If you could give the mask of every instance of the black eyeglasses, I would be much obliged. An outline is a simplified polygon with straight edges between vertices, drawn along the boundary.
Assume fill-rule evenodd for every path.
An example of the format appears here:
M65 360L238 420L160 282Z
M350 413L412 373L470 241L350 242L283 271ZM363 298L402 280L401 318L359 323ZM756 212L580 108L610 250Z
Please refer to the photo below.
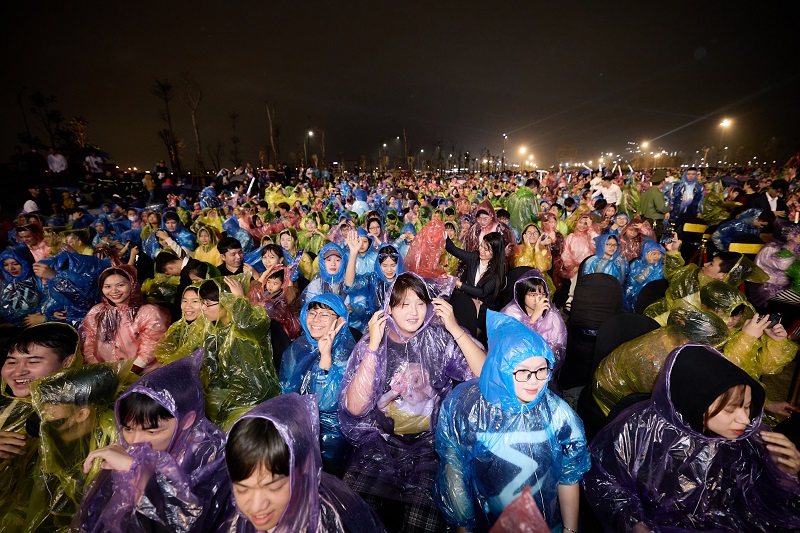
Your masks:
M544 367L534 371L523 369L513 372L514 377L517 382L527 382L530 380L531 376L535 376L537 380L542 381L547 379L550 375L553 370L549 367Z
M380 253L379 252L378 257L379 262L381 262L387 258L390 258L396 261L399 257L399 253Z

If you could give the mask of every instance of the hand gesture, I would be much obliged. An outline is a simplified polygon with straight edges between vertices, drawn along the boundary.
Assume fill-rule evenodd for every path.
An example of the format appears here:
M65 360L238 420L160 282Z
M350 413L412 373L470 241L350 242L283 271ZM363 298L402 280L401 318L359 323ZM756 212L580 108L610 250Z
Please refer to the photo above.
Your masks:
M330 357L334 340L339 331L346 325L346 321L343 317L339 317L336 321L332 322L330 326L318 340L318 347L322 355Z
M672 232L672 240L669 244L665 245L665 248L668 252L677 251L681 248L681 242L678 238L677 232Z
M779 323L771 328L764 329L764 332L769 338L777 342L781 342L786 339L788 335L784 327Z
M98 459L102 460L101 468L105 470L129 471L133 463L133 460L121 444L113 444L90 452L85 461L83 467L84 473L88 474L92 467L93 460Z
M775 432L762 431L761 436L765 441L771 457L781 471L791 476L796 477L800 471L800 453L792 442L783 434Z
M370 338L368 346L370 350L375 351L379 348L385 332L387 317L382 310L376 312L369 321L368 327Z
M236 296L243 297L245 296L243 287L241 283L236 279L229 276L224 276L223 279L229 288L232 294Z
M356 229L352 228L348 230L346 237L346 244L348 247L351 256L353 256L359 252L361 245L359 236Z
M20 433L12 432L0 431L0 459L7 459L17 455L24 455L25 453L24 448L28 440L28 436Z
M38 262L33 264L33 268L34 274L41 279L45 280L49 280L55 277L56 271L50 267L43 263Z
M445 327L454 337L460 335L461 328L454 315L453 309L451 304L442 298L436 298L432 300L434 308L434 313L439 317L440 317Z
M768 325L769 321L769 315L763 314L755 314L752 318L746 321L742 327L742 331L755 338L760 338Z
M40 313L35 313L37 314L33 314L26 316L23 320L23 324L25 328L31 327L45 322L46 319L44 315Z

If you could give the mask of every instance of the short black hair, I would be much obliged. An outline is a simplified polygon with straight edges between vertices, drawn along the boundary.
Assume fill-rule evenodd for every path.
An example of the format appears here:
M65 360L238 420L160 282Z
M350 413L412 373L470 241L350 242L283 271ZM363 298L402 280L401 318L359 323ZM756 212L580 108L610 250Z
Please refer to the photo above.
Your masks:
M776 179L771 183L770 187L775 190L781 192L784 196L788 192L789 186L788 182L784 179Z
M598 210L602 211L608 204L607 200L603 199L604 198L600 198L595 201L595 202L594 206L596 210Z
M242 249L242 246L239 240L233 237L228 236L221 239L217 245L217 249L220 254L225 254L231 249L235 250Z
M262 418L246 418L236 423L231 430L227 439L225 456L227 468L232 482L240 482L250 477L260 468L265 468L271 472L273 476L280 475L289 476L290 470L290 451L286 443L273 423L269 420Z
M220 291L219 287L215 281L211 280L207 280L200 285L199 296L201 300L208 300L212 301L217 302L219 301Z
M774 223L775 219L776 219L775 215L772 211L768 210L764 210L758 217L757 220L770 224Z
M503 217L504 218L510 218L510 213L505 209L500 209L496 210L496 214L497 218Z
M51 350L63 361L68 357L74 355L77 350L80 338L76 330L68 325L55 322L48 322L23 330L10 341L7 347L7 353L17 352L27 354L36 346L47 348Z
M275 271L268 275L267 279L277 279L281 281L285 280L285 273L284 269L280 268L275 270Z
M179 215L175 212L173 211L169 211L163 214L162 221L165 222L171 220L178 222L180 222L180 218Z
M171 263L182 260L171 252L163 251L156 256L155 261L155 269L157 273L165 273L166 267Z
M563 204L564 202L564 207L567 208L574 206L575 202L575 199L572 197L568 197L564 199Z
M720 268L720 272L724 273L728 273L736 264L741 258L742 254L735 252L725 251L727 252L721 252L717 257L721 258Z
M143 429L153 429L159 426L159 420L167 420L175 418L162 404L151 397L147 395L139 393L132 393L120 399L119 398L117 407L119 416L119 422L123 427L130 428L135 425L139 426Z
M517 282L514 289L515 295L515 299L519 306L525 311L525 296L531 292L537 292L536 289L540 287L544 289L544 293L548 294L548 289L543 279L532 277Z
M262 258L269 251L270 251L279 258L279 263L284 263L284 256L282 247L278 244L270 243L271 244L264 245L261 250L260 254Z
M408 290L412 291L422 300L427 304L431 304L431 299L428 292L427 287L421 280L414 275L409 273L403 273L397 277L393 286L389 299L389 307L393 308L401 304Z
M322 302L316 301L315 301L308 304L308 311L313 310L320 309L329 310L337 314L338 317L338 314L334 309L328 305Z

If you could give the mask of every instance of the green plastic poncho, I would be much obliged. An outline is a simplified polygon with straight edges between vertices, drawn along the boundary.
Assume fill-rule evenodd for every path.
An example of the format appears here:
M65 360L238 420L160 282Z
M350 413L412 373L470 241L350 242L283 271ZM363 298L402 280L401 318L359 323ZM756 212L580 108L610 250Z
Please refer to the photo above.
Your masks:
M252 407L281 393L273 362L270 332L270 320L264 308L250 304L246 297L235 296L229 292L222 278L214 278L206 282L214 282L220 289L220 314L224 310L227 316L207 325L203 344L204 358L201 374L208 418L226 432L234 422ZM248 291L246 279L249 274L236 276L241 281L246 295Z
M529 187L522 187L509 197L507 204L510 215L510 224L517 232L522 233L525 226L539 220L539 204L537 195Z
M592 395L606 416L619 401L632 393L651 393L666 358L674 349L688 342L696 342L718 347L728 338L728 328L722 319L710 312L706 312L687 305L682 305L670 312L667 326L655 330L623 344L602 360L594 374L592 382Z
M634 174L622 189L622 196L618 208L618 212L623 212L627 214L631 217L640 212L640 201L639 178Z
M191 354L203 345L207 333L208 323L201 312L194 321L188 322L183 316L177 321L172 324L162 338L157 342L154 352L154 356L161 365L165 365L171 362ZM192 284L184 290L197 290L199 284Z

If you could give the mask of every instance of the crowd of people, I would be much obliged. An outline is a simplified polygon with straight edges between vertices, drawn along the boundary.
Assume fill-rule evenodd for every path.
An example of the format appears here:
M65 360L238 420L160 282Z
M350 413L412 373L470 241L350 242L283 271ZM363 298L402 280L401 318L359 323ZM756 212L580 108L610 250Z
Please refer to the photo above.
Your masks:
M705 169L553 169L540 173L340 174L317 168L223 172L201 188L182 185L162 163L156 173L118 178L95 160L80 183L59 182L58 175L33 183L13 225L3 234L0 339L4 345L0 405L0 531L317 531L462 532L511 531L524 522L534 531L800 531L800 407L764 383L764 376L779 374L795 359L800 321L800 154L781 168L729 172Z

